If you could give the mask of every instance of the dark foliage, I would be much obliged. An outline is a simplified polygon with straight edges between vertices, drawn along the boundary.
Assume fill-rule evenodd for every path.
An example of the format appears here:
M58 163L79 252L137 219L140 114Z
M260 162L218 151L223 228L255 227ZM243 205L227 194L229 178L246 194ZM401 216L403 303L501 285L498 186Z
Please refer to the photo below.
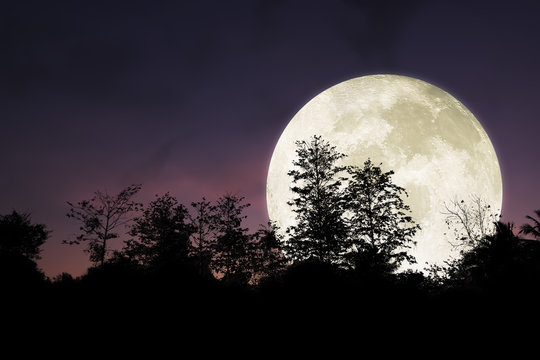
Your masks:
M315 259L298 262L255 286L233 281L220 281L213 277L201 276L196 266L178 266L173 269L143 267L124 257L114 257L77 279L65 274L45 285L26 278L16 280L34 290L23 301L11 302L12 313L30 323L45 321L61 328L76 330L77 338L99 334L115 339L123 339L133 346L133 341L143 334L145 342L162 343L166 336L178 336L200 344L223 340L264 345L278 334L292 341L295 336L316 336L319 342L334 336L359 336L370 341L392 340L405 339L412 341L418 333L429 329L426 337L433 341L459 332L463 337L480 336L507 324L528 323L535 320L534 303L540 299L536 291L540 275L540 247L535 241L518 239L500 226L500 231L479 248L467 255L445 283L435 283L421 272L392 273L373 265L369 271L349 270ZM12 266L2 261L2 266ZM98 341L97 348L104 345Z
M0 285L5 289L11 289L4 294L4 300L12 295L17 291L26 291L43 285L45 278L44 274L38 269L35 260L40 258L41 247L49 237L49 232L44 224L32 224L30 214L13 211L11 214L0 216Z
M168 193L151 201L151 203L143 211L142 216L138 217L133 220L134 224L131 229L130 234L136 238L127 241L123 251L125 256L139 265L148 266L170 266L177 263L186 263L188 258L188 254L190 243L190 236L194 233L195 229L188 221L188 213L187 209Z
M240 197L232 194L226 194L218 199L213 210L213 222L216 236L216 240L212 246L213 256L210 264L211 268L218 276L222 276L224 281L235 283L247 283L252 275L248 264L250 252L249 246L250 236L247 228L242 227L243 220L247 217L243 214L245 209L251 205L244 202L244 197Z
M536 219L532 216L528 215L525 217L533 223L529 223L525 224L521 226L521 228L520 232L526 235L532 235L536 240L540 240L540 208L539 210L535 210Z
M191 235L190 250L190 256L193 262L197 264L198 270L200 274L205 274L209 272L210 264L212 257L212 249L215 244L215 239L214 208L210 201L208 201L203 197L200 201L191 203L192 212L189 216L191 225L193 229L193 234Z
M276 231L277 227L269 222L267 226L261 225L258 231L252 235L249 245L249 266L253 275L252 279L255 284L259 281L277 276L286 269L289 263L282 250L282 240Z
M498 222L496 234L487 236L473 248L463 253L463 257L454 262L449 270L450 276L447 286L451 290L466 291L479 294L493 296L499 299L536 299L540 293L536 284L540 283L540 241L521 239L515 233L512 224L506 224Z
M404 204L401 195L408 195L404 189L392 183L391 178L393 171L383 172L380 167L374 166L371 161L367 160L362 167L349 167L348 172L352 176L347 188L347 209L352 214L349 221L350 237L355 250L349 254L354 267L363 272L372 272L372 268L376 267L378 271L392 272L398 269L404 261L414 263L416 259L406 252L414 243L413 238L419 227L412 219L409 206Z
M410 214L410 209L404 202L401 196L407 196L406 190L391 182L392 171L385 172L368 160L361 166L340 166L339 161L346 157L319 136L314 136L309 142L297 140L297 159L293 161L294 168L288 173L292 179L294 198L288 203L296 214L297 223L288 228L284 237L284 249L289 259L293 262L317 259L346 268L357 269L363 273L384 272L391 273L399 269L403 262L414 263L416 259L407 252L414 244L413 237L420 227L414 223Z
M346 168L338 165L339 160L345 157L326 141L319 136L314 136L309 142L303 141L297 141L297 159L293 161L294 169L288 172L292 180L294 197L289 203L296 215L296 224L286 229L288 235L285 240L285 250L288 256L294 261L304 261L315 257L324 262L340 262L343 254L349 246L347 239L347 226L343 214L345 210L345 197L341 185L345 179L341 176Z
M243 196L225 195L214 204L204 200L194 204L192 214L167 193L151 202L134 221L130 239L123 250L115 253L77 279L66 273L47 280L34 261L48 234L44 225L32 225L28 215L13 214L0 217L0 294L5 315L3 319L9 328L29 324L50 324L65 330L63 341L96 339L92 346L105 348L110 339L123 339L132 346L141 344L138 335L162 344L166 336L172 336L171 344L188 339L204 344L225 339L227 344L273 346L278 335L296 344L306 338L318 342L327 341L331 336L352 337L351 341L396 341L404 338L415 344L419 334L433 341L456 336L475 339L483 334L498 335L498 330L518 332L518 325L538 322L536 304L540 299L540 241L520 238L511 224L496 223L496 232L477 240L439 276L411 271L397 273L395 264L407 259L397 253L395 244L406 244L416 227L405 213L407 209L396 196L403 190L392 186L389 180L391 173L384 173L367 163L367 175L356 168L356 187L370 175L375 184L349 192L352 212L356 211L364 234L374 233L373 239L355 240L356 250L352 267L330 261L318 252L289 264L281 250L282 240L271 223L251 235L243 225L245 204ZM363 196L372 196L372 206L357 208ZM377 247L378 251L369 251L369 246Z
M11 214L0 216L0 254L7 255L19 255L31 260L35 260L40 258L41 247L47 239L49 235L49 231L47 231L45 225L41 224L32 224L30 214L13 211Z
M33 290L34 288L43 286L45 282L45 275L38 268L36 263L27 257L20 254L10 253L0 253L0 286L6 291L3 295L4 299L12 295L11 291L22 291Z

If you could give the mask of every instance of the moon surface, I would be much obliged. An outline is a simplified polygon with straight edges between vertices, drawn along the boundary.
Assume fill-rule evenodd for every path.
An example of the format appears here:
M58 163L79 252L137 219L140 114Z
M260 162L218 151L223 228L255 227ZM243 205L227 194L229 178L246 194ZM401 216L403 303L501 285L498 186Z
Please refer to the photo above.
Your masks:
M308 140L314 135L320 135L347 156L341 161L343 165L361 165L369 158L384 171L394 170L393 182L407 190L409 196L403 200L410 206L412 218L422 228L415 236L416 246L409 251L417 260L417 267L429 264L443 265L445 261L457 257L458 251L451 243L453 234L445 223L444 204L454 200L466 199L471 195L478 196L495 209L500 211L502 204L502 179L498 160L490 139L477 119L466 107L450 94L433 85L418 79L396 75L371 75L344 81L320 93L299 110L284 130L275 147L268 170L267 185L267 205L269 218L279 226L279 231L284 234L287 227L295 224L295 214L287 203L294 196L291 190L291 179L286 173L293 168L297 140Z

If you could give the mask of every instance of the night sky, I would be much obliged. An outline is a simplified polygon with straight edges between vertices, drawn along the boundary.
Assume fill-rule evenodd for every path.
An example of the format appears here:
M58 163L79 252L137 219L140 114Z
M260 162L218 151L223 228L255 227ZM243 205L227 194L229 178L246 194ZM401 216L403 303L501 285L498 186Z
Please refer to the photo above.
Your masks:
M501 163L504 189L503 220L521 225L540 204L539 178L540 94L540 1L355 1L351 0L139 1L17 1L3 1L0 6L0 215L14 210L31 212L33 221L46 224L52 232L38 263L49 277L65 271L80 276L90 265L82 248L60 244L77 231L77 225L65 216L69 208L66 202L87 199L98 189L113 194L133 183L144 185L136 199L145 203L168 191L186 205L204 196L212 200L227 192L242 194L251 204L247 225L254 228L267 221L265 193L267 167L275 144L285 126L295 113L316 94L342 81L369 74L385 73L412 76L441 87L462 102L478 118L490 137Z

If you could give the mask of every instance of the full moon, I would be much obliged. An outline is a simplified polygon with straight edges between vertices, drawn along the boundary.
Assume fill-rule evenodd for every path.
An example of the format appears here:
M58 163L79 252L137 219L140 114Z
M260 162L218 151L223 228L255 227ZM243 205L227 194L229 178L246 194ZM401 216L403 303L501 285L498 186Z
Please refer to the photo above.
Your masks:
M412 219L422 228L415 236L416 245L408 252L416 258L418 266L429 264L441 265L458 255L458 251L452 243L454 234L448 230L444 206L452 201L466 199L472 195L480 198L499 212L502 205L502 180L498 159L489 137L475 116L459 101L448 93L433 85L415 78L395 75L371 75L348 80L331 87L316 96L301 108L285 128L276 145L269 165L267 181L267 205L269 218L279 227L278 231L284 234L287 227L295 224L295 214L287 204L294 196L291 190L291 179L287 174L293 167L297 140L308 140L314 135L320 135L340 152L348 155L342 160L341 165L362 165L369 158L376 165L380 164L383 171L394 170L392 181L406 190L409 196L403 199L410 206Z

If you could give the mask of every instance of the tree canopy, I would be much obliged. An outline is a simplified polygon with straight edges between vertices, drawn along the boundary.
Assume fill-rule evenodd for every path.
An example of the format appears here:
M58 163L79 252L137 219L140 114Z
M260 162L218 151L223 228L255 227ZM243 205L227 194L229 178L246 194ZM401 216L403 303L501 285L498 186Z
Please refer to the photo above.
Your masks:
M284 240L286 254L294 261L304 261L315 258L319 261L354 268L366 263L375 264L380 271L395 271L405 260L413 264L414 258L406 251L414 245L413 237L419 228L412 219L409 206L404 203L402 196L407 196L406 190L394 184L391 179L392 171L384 172L369 159L361 166L343 166L340 162L346 155L338 152L336 148L319 136L313 136L310 141L297 141L297 157L293 162L294 168L288 173L291 179L294 198L288 203L296 215L296 224L288 228Z
M164 196L157 196L143 211L142 215L134 219L130 234L138 239L137 240L131 239L127 241L124 250L127 256L142 265L151 266L170 264L177 262L186 262L188 255L190 236L194 233L195 229L188 221L188 210L184 205L177 203L179 202L167 192Z
M36 260L40 259L41 247L48 238L50 233L44 224L32 224L30 213L20 213L14 210L12 213L0 216L0 253L8 255L20 255L32 260Z
M355 267L361 266L361 262L380 266L388 271L395 271L404 261L415 263L415 258L406 251L415 245L413 238L419 227L412 219L409 206L404 203L402 196L407 196L405 189L391 182L393 171L383 172L380 167L376 166L368 159L362 167L353 166L348 168L351 179L347 188L347 209L350 213L349 222L350 235L354 250L348 254Z
M348 230L346 221L343 215L346 209L344 192L342 186L344 179L345 166L339 165L339 161L346 156L341 153L337 152L336 148L319 136L315 136L309 141L296 141L296 147L297 158L293 161L294 168L287 173L291 178L294 197L288 204L296 215L296 224L286 229L285 249L289 257L294 261L302 261L315 258L323 262L339 262L349 246L347 239Z

